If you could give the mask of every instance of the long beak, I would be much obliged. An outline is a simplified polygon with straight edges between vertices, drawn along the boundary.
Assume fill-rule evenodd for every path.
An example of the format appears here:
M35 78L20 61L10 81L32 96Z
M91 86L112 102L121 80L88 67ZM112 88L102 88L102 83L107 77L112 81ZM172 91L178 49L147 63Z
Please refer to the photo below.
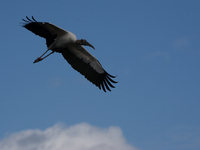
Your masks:
M86 41L84 45L85 45L92 47L95 51L95 49L90 43Z
M93 47L91 48L95 49L91 44L84 39L80 39L82 40L76 40L76 42L75 43L79 45L83 45Z

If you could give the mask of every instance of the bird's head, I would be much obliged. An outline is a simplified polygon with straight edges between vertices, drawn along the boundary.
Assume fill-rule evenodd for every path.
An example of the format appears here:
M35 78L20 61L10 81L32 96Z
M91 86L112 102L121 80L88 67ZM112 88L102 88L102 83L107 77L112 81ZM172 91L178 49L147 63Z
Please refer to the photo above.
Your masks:
M76 42L75 43L79 45L84 45L92 47L94 49L95 49L91 44L84 39L80 39L82 40L76 40Z

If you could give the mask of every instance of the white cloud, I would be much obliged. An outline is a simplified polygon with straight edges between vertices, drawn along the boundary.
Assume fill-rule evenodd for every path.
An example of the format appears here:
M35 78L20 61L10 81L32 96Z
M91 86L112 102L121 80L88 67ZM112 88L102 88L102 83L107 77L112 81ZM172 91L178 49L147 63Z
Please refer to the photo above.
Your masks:
M50 78L48 82L48 84L49 84L51 88L55 89L61 87L63 85L64 79L63 79L60 77L52 77L54 78Z
M196 37L194 36L189 36L187 37L182 37L178 38L173 41L173 46L174 50L180 50L185 51L192 50L194 47L191 45L195 45L196 41Z
M171 145L175 144L174 147L174 149L182 149L180 150L189 149L199 149L200 147L200 129L199 127L191 126L178 126L170 129L167 134L169 141L168 143L171 143Z
M58 124L43 131L37 129L33 130L25 130L20 132L14 133L8 137L5 138L0 141L0 150L136 150L136 148L128 144L123 136L121 129L117 127L111 127L103 129L96 127L90 125L86 123L82 123L69 127L65 127L60 124Z
M149 54L145 57L146 60L150 60L158 58L161 58L165 60L166 61L170 60L170 56L169 52L166 52L157 51L153 52Z

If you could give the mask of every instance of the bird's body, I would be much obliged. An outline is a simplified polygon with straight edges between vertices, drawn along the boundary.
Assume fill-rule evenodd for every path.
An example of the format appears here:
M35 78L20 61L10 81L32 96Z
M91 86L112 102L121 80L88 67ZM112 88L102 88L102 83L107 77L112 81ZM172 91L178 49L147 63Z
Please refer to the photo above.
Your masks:
M38 22L32 17L33 21L27 17L26 16L27 20L22 19L27 23L23 26L23 27L42 37L46 39L46 43L48 48L46 52L35 60L34 63L38 62L42 60L51 54L55 52L57 52L61 53L66 60L70 63L72 67L83 75L91 82L97 86L101 89L102 88L106 93L106 89L110 91L110 87L114 88L114 86L110 83L117 83L116 81L112 80L113 76L107 73L103 68L97 59L85 49L82 45L86 45L91 47L94 48L90 43L83 39L79 40L77 40L76 35L68 31L62 29L50 23L44 22ZM52 50L52 52L46 56L42 58L42 57L48 50Z
M66 31L66 33L56 38L54 41L48 48L52 50L57 49L68 47L66 46L71 43L75 43L75 42L77 39L75 35L73 33Z

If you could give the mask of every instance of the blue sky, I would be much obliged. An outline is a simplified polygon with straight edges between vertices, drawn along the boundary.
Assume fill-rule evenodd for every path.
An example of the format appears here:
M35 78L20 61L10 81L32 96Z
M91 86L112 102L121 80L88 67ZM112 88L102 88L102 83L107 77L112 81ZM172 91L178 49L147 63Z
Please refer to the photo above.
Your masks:
M121 1L117 0L99 1L88 0L84 1L65 1L38 1L11 1L1 0L0 5L1 20L0 33L1 48L0 65L0 149L5 150L31 149L34 144L36 150L41 150L37 145L42 145L44 150L45 144L56 143L50 148L59 150L57 141L64 141L61 148L79 150L83 148L80 144L89 143L84 148L98 150L99 142L109 147L100 147L100 149L110 149L115 148L131 150L200 150L200 143L200 100L200 17L200 1L196 0L191 1L187 0L143 0ZM119 81L111 92L104 93L88 81L68 64L60 54L54 54L43 61L33 64L34 60L46 50L45 40L20 26L24 22L20 19L33 16L38 21L50 22L62 28L72 32L80 39L87 39L95 48L86 47L101 63L106 71L113 75L117 75L116 80ZM45 140L38 140L45 136ZM26 135L24 140L21 135ZM19 145L19 139L23 142ZM82 143L83 138L87 141ZM53 139L58 136L58 140ZM93 147L89 144L93 143Z

